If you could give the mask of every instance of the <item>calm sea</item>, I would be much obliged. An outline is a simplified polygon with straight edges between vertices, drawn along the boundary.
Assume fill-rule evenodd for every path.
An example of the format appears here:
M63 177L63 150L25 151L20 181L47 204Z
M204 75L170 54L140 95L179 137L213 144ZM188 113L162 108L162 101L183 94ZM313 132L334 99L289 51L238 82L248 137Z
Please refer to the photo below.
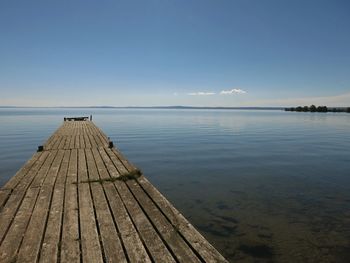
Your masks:
M0 185L4 184L24 163L32 154L61 124L64 116L88 115L92 114L95 122L117 145L130 161L140 168L155 186L184 214L223 255L233 262L350 262L350 113L295 113L279 111L226 110L89 109L0 109Z

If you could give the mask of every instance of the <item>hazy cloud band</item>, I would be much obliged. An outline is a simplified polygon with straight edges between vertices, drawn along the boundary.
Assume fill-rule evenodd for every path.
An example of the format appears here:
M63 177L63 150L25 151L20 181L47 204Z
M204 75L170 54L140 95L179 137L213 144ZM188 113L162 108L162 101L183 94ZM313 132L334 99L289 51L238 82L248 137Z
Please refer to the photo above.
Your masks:
M226 95L241 94L246 94L247 92L241 89L235 89L237 88L229 90L224 90L219 93L222 95Z

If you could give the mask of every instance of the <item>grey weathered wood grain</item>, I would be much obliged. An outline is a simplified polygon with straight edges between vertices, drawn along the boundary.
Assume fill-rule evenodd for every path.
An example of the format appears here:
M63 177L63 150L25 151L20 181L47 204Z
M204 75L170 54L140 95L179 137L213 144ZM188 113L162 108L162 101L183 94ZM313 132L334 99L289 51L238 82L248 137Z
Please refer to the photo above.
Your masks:
M98 233L96 226L96 221L94 212L94 208L90 192L90 184L86 183L79 183L78 185L79 197L80 229L82 257L83 261L86 262L96 263L103 262L101 246L100 245ZM88 177L85 154L84 149L78 149L78 180L81 182L87 181Z
M54 186L61 163L63 158L64 152L61 150L59 150L49 169L39 193L34 209L32 213L31 219L27 228L20 248L18 254L17 258L18 262L36 262L38 259L45 228L46 228L46 222L48 215L50 207L51 199Z
M108 137L90 121L65 121L44 145L44 151L35 153L32 157L0 191L0 262L150 262L227 262L222 256L143 175L136 179L120 180L137 168L116 148L108 149Z
M62 216L64 203L65 183L67 174L70 155L70 151L65 149L64 155L59 172L57 176L55 187L53 191L53 195L45 234L43 242L40 253L40 258L39 262L44 263L53 263L58 262L58 255L60 247L61 234L62 222Z
M62 262L80 262L80 247L79 224L79 210L78 205L77 178L77 150L73 149L71 152L67 176L65 187L65 197L63 219L61 248L60 251L61 252L60 257Z

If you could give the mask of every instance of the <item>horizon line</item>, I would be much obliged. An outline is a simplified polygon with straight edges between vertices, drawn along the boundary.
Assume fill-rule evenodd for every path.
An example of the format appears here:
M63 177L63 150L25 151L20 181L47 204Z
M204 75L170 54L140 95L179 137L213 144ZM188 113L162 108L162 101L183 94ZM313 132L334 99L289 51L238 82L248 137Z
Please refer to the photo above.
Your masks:
M275 106L185 106L181 105L159 106L108 106L110 105L102 106L12 106L14 105L6 106L0 105L0 108L102 108L100 109L107 108L117 108L115 109L122 108L162 108L167 109L165 108L174 109L187 109L185 108L191 109L189 108L198 109L283 109L287 107Z
M133 109L248 109L275 110L279 110L283 109L290 108L290 106L234 106L185 106L181 105L163 106L108 106L110 105L102 106L12 106L14 105L8 106L4 106L0 105L0 108L80 108L103 109L128 109L126 108ZM332 106L334 107L329 106L328 108L332 108L341 109L348 108L345 106ZM293 107L295 107L302 106L300 105L296 106Z

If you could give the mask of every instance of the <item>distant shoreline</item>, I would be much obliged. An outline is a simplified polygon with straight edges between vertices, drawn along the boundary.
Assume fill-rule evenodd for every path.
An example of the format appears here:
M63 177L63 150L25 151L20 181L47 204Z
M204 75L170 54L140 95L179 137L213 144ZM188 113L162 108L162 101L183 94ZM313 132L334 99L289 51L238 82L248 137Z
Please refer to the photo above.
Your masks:
M118 107L114 106L60 106L52 107L20 106L0 106L0 108L4 109L29 108L36 108L40 109L41 108L45 109L49 108L56 109L90 109L200 109L227 110L284 110L284 107L206 107L184 106L131 106Z
M286 111L293 112L310 112L314 113L316 112L321 113L334 112L332 113L341 112L345 112L350 113L350 107L336 107L318 106L313 105L309 106L300 106L288 108L283 109Z
M185 106L123 106L117 107L119 106L50 106L46 107L34 106L0 106L0 109L152 109L161 109L168 110L166 109L175 110L184 110L188 109L197 110L267 110L276 111L301 112L349 112L347 107L328 107L327 110L310 110L310 108L306 106L302 107L301 106L295 107L207 107Z

